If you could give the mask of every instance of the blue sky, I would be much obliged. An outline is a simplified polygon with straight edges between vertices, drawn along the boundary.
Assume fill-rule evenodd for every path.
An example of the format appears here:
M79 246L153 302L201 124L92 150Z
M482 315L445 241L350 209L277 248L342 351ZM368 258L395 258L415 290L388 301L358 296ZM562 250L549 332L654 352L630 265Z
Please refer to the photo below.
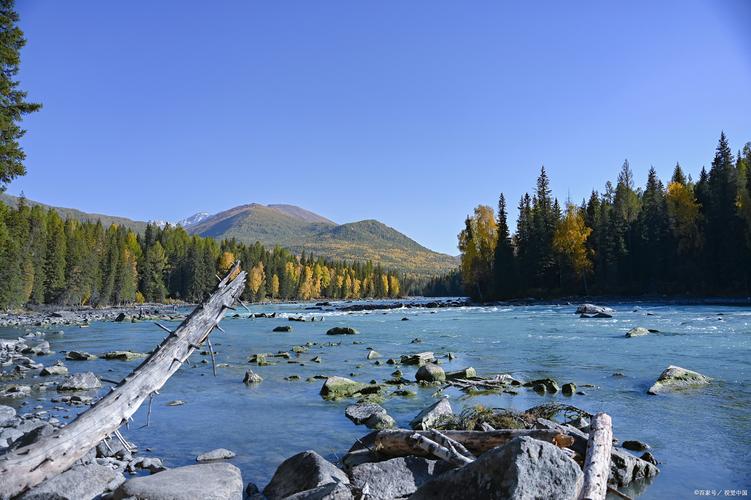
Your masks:
M249 202L297 204L341 223L375 217L429 247L453 255L464 217L479 203L494 205L501 190L514 206L523 192L532 189L541 164L549 170L555 195L578 200L614 177L626 157L642 184L651 164L666 179L677 160L692 174L710 162L720 131L724 129L736 150L751 137L751 1L571 2L317 1L262 2L130 1L126 2L21 0L18 7L29 43L23 52L21 80L31 99L43 102L43 110L25 121L28 176L13 181L7 191L51 204L140 219L176 220L198 211L214 212Z

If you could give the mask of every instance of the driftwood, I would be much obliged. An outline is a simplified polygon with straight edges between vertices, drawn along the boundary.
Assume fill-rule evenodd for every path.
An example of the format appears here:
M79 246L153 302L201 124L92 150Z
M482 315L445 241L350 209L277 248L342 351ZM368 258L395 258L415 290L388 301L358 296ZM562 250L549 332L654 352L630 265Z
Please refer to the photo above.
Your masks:
M535 429L501 429L487 432L478 431L448 430L442 431L442 435L460 444L475 455L479 455L493 448L505 444L518 436L527 436L540 440L552 443L555 436L559 434L558 430ZM377 453L388 456L403 456L414 455L425 456L426 452L416 444L411 438L414 433L430 438L432 435L430 430L424 431L417 431L401 429L381 430L376 434L373 448Z
M460 454L449 443L445 443L449 446L443 446L423 435L414 432L408 439L413 446L421 449L428 454L432 455L453 465L459 467L472 463L474 460Z
M159 390L197 348L202 344L239 297L245 286L246 273L236 263L228 275L218 283L217 289L184 320L175 331L170 333L147 359L91 408L81 414L72 422L34 443L0 456L0 497L6 499L11 498L40 483L66 470L91 449L108 436L114 434L120 439L118 428L127 422L145 400Z
M604 500L607 493L607 484L610 471L610 461L613 435L611 417L605 413L598 413L591 420L589 437L585 461L583 469L584 475L582 487L579 497L580 500Z

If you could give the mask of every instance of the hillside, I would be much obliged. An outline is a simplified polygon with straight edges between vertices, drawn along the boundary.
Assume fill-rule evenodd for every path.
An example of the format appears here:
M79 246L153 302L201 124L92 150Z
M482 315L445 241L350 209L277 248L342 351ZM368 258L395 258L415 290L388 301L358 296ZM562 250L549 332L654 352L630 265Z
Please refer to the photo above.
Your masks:
M350 260L372 260L387 268L403 271L419 276L429 276L441 274L457 266L457 262L454 257L429 250L396 230L376 220L367 220L339 225L321 216L295 206L250 204L235 207L202 220L198 224L185 228L191 233L218 238L235 238L239 241L250 243L257 241L267 246L280 245L298 253L304 252L332 258Z
M54 207L38 202L32 200L26 199L27 206L32 206L39 205L46 209L53 208L63 219L72 218L82 221L96 222L97 220L101 220L102 224L106 226L117 224L131 229L137 232L141 233L145 230L147 223L142 221L135 221L128 218L83 212L79 210L70 208ZM0 202L13 207L18 205L19 197L0 192Z

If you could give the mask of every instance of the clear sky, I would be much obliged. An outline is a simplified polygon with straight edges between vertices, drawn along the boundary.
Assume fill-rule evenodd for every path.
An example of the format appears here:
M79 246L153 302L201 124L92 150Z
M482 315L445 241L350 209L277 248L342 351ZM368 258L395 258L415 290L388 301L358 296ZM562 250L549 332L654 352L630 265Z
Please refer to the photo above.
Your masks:
M55 205L140 219L177 220L198 211L215 212L244 203L290 203L315 211L338 222L377 218L433 249L456 255L456 237L466 215L479 203L494 204L502 190L514 207L523 192L532 189L541 164L549 170L555 195L577 201L615 176L625 157L629 159L640 184L651 164L666 179L677 160L693 175L710 162L721 129L726 131L735 150L751 139L751 2L743 0L602 2L318 1L94 1L22 0L17 3L28 44L22 55L21 85L45 108L25 121L28 175L11 183L7 192Z

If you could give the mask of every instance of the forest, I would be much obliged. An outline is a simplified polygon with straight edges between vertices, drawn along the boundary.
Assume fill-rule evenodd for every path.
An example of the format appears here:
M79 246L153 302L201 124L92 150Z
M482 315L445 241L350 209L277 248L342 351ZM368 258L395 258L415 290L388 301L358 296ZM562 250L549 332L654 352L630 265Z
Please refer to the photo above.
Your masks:
M399 277L370 262L339 262L303 254L299 257L279 247L268 250L258 243L248 246L231 239L222 241L190 235L181 227L148 225L142 235L115 224L106 227L100 222L82 222L74 218L63 220L55 210L28 206L22 201L15 209L0 203L0 309L46 304L99 306L176 300L196 302L204 298L218 282L217 277L226 271L237 258L250 275L242 298L249 301L330 298L344 299L398 297L403 294Z
M516 232L512 235L508 223L508 209L504 195L500 194L497 214L491 206L479 205L467 219L458 237L461 254L461 270L431 281L426 290L427 295L447 295L466 294L478 301L531 297L546 297L583 294L622 295L664 294L671 295L748 295L751 291L751 142L734 155L726 137L722 132L709 170L703 168L695 181L677 163L666 187L651 167L645 187L636 187L630 165L625 160L615 184L608 182L601 193L595 191L578 205L569 201L563 206L553 197L549 178L543 166L533 194L525 194L519 202Z

